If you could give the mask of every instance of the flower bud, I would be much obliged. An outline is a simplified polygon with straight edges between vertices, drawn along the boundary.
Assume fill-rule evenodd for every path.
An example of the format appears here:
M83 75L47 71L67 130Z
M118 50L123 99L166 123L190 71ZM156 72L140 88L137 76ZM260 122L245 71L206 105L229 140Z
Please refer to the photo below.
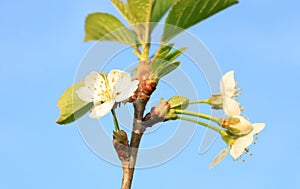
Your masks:
M118 131L114 131L113 136L113 144L116 152L119 158L122 162L129 158L129 150L128 145L129 147L128 138L126 132L122 130L116 130Z
M151 115L154 116L161 118L164 118L167 113L169 112L170 108L170 106L168 102L164 102L164 101L163 97L160 101L160 104L157 106L152 108L151 111Z
M115 141L122 144L126 146L128 146L128 140L127 133L125 131L121 130L118 130L113 132L113 137L114 141Z
M170 104L170 109L181 109L183 110L187 108L189 104L189 99L185 98L187 97L181 96L175 96L171 98L168 100L169 106Z

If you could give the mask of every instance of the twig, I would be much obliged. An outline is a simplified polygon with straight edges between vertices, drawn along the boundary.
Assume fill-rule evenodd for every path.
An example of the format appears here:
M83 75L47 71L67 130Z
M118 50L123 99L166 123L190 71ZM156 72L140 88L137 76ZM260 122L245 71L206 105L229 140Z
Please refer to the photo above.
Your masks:
M136 162L138 153L139 146L144 132L146 128L142 123L143 123L143 117L146 105L151 95L155 89L157 84L149 80L145 80L140 82L138 90L136 99L134 102L134 120L132 133L130 143L128 150L129 154L129 158L126 158L122 160L123 173L122 184L122 189L130 189L132 184L135 167Z

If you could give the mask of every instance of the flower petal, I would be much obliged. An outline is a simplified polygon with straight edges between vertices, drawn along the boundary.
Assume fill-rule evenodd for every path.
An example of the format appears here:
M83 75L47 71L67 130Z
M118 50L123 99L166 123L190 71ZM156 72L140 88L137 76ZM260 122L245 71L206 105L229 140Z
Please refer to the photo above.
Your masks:
M87 75L84 80L85 81L85 85L88 86L95 83L96 79L101 75L97 72L93 71Z
M127 88L119 94L116 97L116 102L120 102L125 100L132 96L137 89L138 87L139 81L137 80L135 80L131 82L129 86L127 86Z
M209 166L209 168L213 168L215 166L219 163L227 156L229 148L225 148L227 149L224 149L217 155L213 161Z
M111 70L107 77L109 85L109 87L115 91L117 93L119 93L127 88L127 87L131 82L131 77L130 73L120 70Z
M93 102L93 91L90 89L86 87L83 87L79 88L76 92L76 93L80 99L86 102Z
M254 123L253 125L252 123L253 129L252 134L256 134L263 130L265 126L265 123Z
M251 144L253 141L253 137L252 133L249 134L243 137L238 138L234 143L232 146L231 150L230 151L231 156L235 159L236 159L243 153L244 149L251 145Z
M220 91L222 96L226 97L230 97L230 98L234 95L235 91L235 88L236 84L234 78L234 71L230 71L228 72L221 78L220 85Z
M115 101L110 101L106 102L100 105L96 106L93 107L89 115L91 118L98 119L102 117L108 113L110 112L113 107L115 103Z
M105 82L105 80L102 75L97 72L91 72L90 74L85 77L85 85L88 89L92 90L94 99L94 103L95 102L105 101L106 100L102 98L106 98L105 95L103 95L107 88Z
M99 88L102 89L104 89L105 91L106 88L104 83L105 81L102 75L97 72L93 72L95 71L92 72L88 75L86 76L84 82L85 80L85 86L91 89L92 90L96 89L95 88L99 90ZM101 88L100 85L103 85L103 87Z
M223 109L226 115L230 117L237 116L239 116L241 114L241 110L239 104L234 100L232 98L226 97L227 98L223 98Z

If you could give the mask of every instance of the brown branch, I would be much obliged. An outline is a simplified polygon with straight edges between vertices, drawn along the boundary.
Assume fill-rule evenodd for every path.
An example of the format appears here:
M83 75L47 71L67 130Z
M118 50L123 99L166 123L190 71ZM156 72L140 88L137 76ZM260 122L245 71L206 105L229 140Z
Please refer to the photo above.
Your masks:
M152 93L155 89L157 84L157 81L152 81L147 79L140 82L136 95L134 103L134 120L132 133L129 148L128 147L129 157L128 159L122 161L123 172L122 185L122 189L130 189L132 184L133 177L138 153L139 146L144 132L146 128L141 124L143 121L143 117L146 105Z
M122 156L121 157L119 156L122 162L123 170L122 189L130 189L132 182L134 173L134 169L138 152L139 145L142 138L144 132L148 127L152 127L155 124L164 121L164 117L159 117L156 113L152 113L154 112L152 111L145 115L146 116L141 119L135 120L134 125L134 129L133 129L131 141L129 151L130 149L130 154L129 159ZM138 118L140 118L141 114L137 114ZM125 152L121 152L120 154L126 154ZM153 111L156 108L152 108Z
M145 94L141 94L144 96L138 95L139 99L135 97L129 100L134 103L134 107L135 111L134 116L134 121L131 140L129 146L126 133L123 131L119 131L114 133L114 146L119 157L122 162L123 172L122 185L122 189L130 189L132 183L136 161L138 153L139 145L143 135L144 131L149 127L151 127L157 123L170 120L168 114L170 110L170 104L162 100L158 106L151 108L151 111L143 117L144 111L149 98L140 98L145 96Z
M145 129L144 127L140 127L139 123L143 122L142 121L143 114L148 100L136 100L134 103L134 107L135 111L134 116L134 121L132 134L129 149L130 153L128 161L123 161L122 164L123 168L122 189L130 189L132 183L135 167L138 151L139 146Z

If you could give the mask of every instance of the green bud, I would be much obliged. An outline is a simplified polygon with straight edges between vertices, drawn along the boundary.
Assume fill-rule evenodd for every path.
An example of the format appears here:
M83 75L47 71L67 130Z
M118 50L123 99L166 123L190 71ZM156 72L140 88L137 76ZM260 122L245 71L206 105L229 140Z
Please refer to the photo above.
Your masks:
M179 109L183 110L187 108L189 104L189 99L183 96L175 96L171 98L168 100L169 106L170 104L170 109Z
M126 146L128 146L128 140L127 133L124 131L122 130L118 130L113 132L113 136L114 140L115 140L119 143L124 144Z

